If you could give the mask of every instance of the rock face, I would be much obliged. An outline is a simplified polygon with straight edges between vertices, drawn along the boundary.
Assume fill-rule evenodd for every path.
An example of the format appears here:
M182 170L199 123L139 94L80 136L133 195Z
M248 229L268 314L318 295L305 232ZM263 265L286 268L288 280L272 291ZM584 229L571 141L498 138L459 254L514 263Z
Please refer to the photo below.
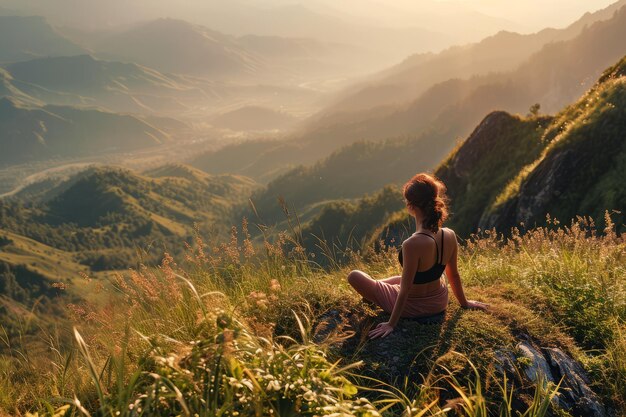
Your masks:
M571 185L572 176L569 174L578 166L582 166L582 160L587 156L578 154L570 150L565 151L554 154L542 161L532 173L520 191L514 224L522 222L526 223L546 212L555 201L559 199L565 189Z
M534 222L544 220L546 213L555 214L556 207L564 204L563 197L573 185L572 183L575 177L571 175L574 170L584 168L586 155L570 149L566 149L562 151L552 153L540 162L531 172L522 184L518 193L514 198L508 201L493 212L485 211L477 226L485 230L494 227L498 229L507 229L523 223L528 225Z
M497 144L498 141L506 139L505 135L508 129L517 128L520 122L519 118L515 117L508 113L503 111L494 111L486 116L470 135L454 156L451 163L452 168L455 175L460 178L468 178L475 168Z
M547 144L541 139L546 126L552 121L551 117L542 116L525 119L502 111L495 111L486 116L467 139L450 158L441 165L435 173L446 184L451 200L451 209L452 215L449 225L459 234L464 236L475 231L484 212L489 208L503 188L516 177L523 167L537 159Z
M515 352L510 350L498 350L495 355L499 363L497 368L500 373L505 373L512 378L518 378L522 373L518 370L523 370L524 377L534 383L539 383L543 375L544 380L556 384L561 383L558 395L555 399L559 406L575 416L588 417L606 417L607 413L604 406L598 397L589 386L590 382L582 366L559 348L538 348L528 341L521 341L516 345L517 358ZM519 362L525 363L520 367Z

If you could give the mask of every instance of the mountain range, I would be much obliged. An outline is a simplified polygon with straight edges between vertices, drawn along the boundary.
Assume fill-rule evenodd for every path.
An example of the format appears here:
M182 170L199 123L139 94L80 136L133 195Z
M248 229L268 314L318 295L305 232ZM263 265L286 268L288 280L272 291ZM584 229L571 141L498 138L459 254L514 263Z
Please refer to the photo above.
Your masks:
M137 249L146 262L156 263L164 251L183 254L183 241L193 240L194 232L222 239L243 216L266 225L285 226L284 214L298 214L307 250L319 253L349 244L357 246L380 240L396 244L411 227L398 186L419 171L432 170L448 184L452 215L448 224L462 237L484 228L542 224L547 213L565 221L582 214L601 219L605 209L614 210L615 221L623 228L625 160L626 96L626 0L584 17L565 29L549 29L526 36L503 31L478 43L451 48L438 53L417 54L343 92L321 112L308 119L288 140L262 139L233 144L192 158L191 165L166 164L141 172L113 167L94 167L62 179L47 178L21 188L0 201L0 275L4 278L0 303L3 309L20 309L38 297L56 293L51 283L77 272L97 273L137 266ZM295 127L298 117L278 109L288 103L306 115L306 103L318 97L311 86L289 85L302 77L334 70L324 62L362 59L360 50L349 56L346 44L302 38L261 35L230 35L176 19L152 20L100 35L81 43L68 40L40 18L0 17L0 130L0 166L143 150L174 142L174 133L199 122L227 133L243 129L258 133ZM286 79L285 84L243 83L247 80ZM330 246L320 247L320 236ZM175 114L185 121L164 117ZM20 35L18 42L5 40Z
M523 231L534 227L569 222L583 216L590 216L599 228L607 227L610 220L618 232L624 233L626 225L626 190L622 184L626 174L626 144L624 133L626 126L626 55L620 61L605 71L594 85L578 100L553 116L537 116L521 117L498 111L488 114L466 140L446 158L434 172L447 185L452 215L447 224L464 238L475 232L494 228L499 232L507 234L514 228ZM396 245L408 236L414 227L405 211L400 211L369 229L370 243L382 240L387 244Z
M486 37L479 42L453 46L438 53L424 53L410 55L400 63L375 74L364 81L353 85L337 95L333 103L322 110L311 121L311 125L328 118L329 122L340 119L341 114L382 106L399 104L412 101L433 85L452 79L465 79L474 76L510 71L514 69L549 43L569 40L575 38L587 27L599 21L611 19L614 13L626 4L626 0L621 0L593 13L587 13L573 23L562 29L547 28L535 33L523 34L507 31L502 31Z
M139 25L121 33L117 33L100 41L94 48L97 54L106 58L128 62L134 62L151 67L163 72L199 75L203 74L218 77L257 76L268 69L268 64L264 58L241 47L234 38L204 27L173 19L159 19Z
M523 223L528 227L544 224L546 213L567 222L578 215L590 215L602 224L605 210L611 211L618 229L623 228L623 214L626 207L626 194L621 184L626 172L624 138L626 123L626 57L603 72L596 83L576 101L553 116L534 114L521 116L499 111L490 112L467 138L452 151L433 172L447 184L452 214L448 224L463 238L477 230L494 227L504 232ZM284 223L284 204L293 213L302 216L305 230L315 230L317 235L333 236L345 243L350 234L330 218L358 218L362 194L376 192L389 183L400 185L421 169L410 161L419 157L419 148L405 147L408 142L385 141L380 142L358 142L309 167L301 167L279 177L254 193L251 199L262 223L271 225ZM387 212L366 225L349 223L358 228L359 244L368 239L398 242L412 228L407 213L403 210L395 214ZM253 216L248 209L242 209L239 215Z
M141 173L110 167L91 168L58 182L35 183L7 199L0 200L0 274L4 277L2 307L15 312L39 296L49 296L58 290L51 283L69 282L65 277L82 271L86 273L126 268L136 263L135 248L141 248L144 262L155 262L164 250L171 253L183 250L179 242L193 238L194 228L204 235L226 236L230 224L238 221L250 195L258 201L258 185L249 179L231 175L213 176L185 165L169 164ZM543 222L547 213L564 221L582 213L601 220L605 209L613 210L613 221L622 229L626 197L622 183L626 169L626 151L623 132L626 123L626 56L607 70L581 98L554 116L532 115L522 117L499 111L488 114L469 136L440 165L435 172L448 186L452 216L448 224L462 237L479 228L496 227L501 230L524 223L528 227ZM309 250L339 262L350 254L344 247L360 248L365 244L381 241L393 246L406 237L413 227L404 208L399 188L391 184L357 199L329 201L332 191L320 189L306 208L295 210L301 217L303 242Z
M263 149L252 154L245 149L251 144L246 143L198 156L191 164L209 172L237 172L266 182L282 172L290 177L289 168L299 164L312 164L334 151L346 152L359 163L368 156L356 156L353 148L341 148L359 140L386 140L384 145L403 149L402 154L381 149L376 152L394 159L372 159L368 169L382 172L381 181L375 181L369 190L360 190L353 193L369 191L384 184L395 172L397 180L408 175L403 167L411 167L410 171L431 169L452 150L457 139L467 135L486 113L496 109L524 114L531 105L539 103L543 112L555 112L573 101L592 85L604 69L622 57L626 52L622 39L626 38L626 7L621 7L610 19L598 21L587 27L576 37L570 40L549 43L513 70L508 72L476 76L466 79L452 79L433 85L412 102L399 106L387 106L342 115L340 119L327 124L320 120L318 125L286 141L265 142L254 147ZM240 155L240 159L227 158L233 154ZM344 180L340 176L332 179L340 183ZM350 175L350 169L346 169L345 175ZM390 171L389 166L399 167Z

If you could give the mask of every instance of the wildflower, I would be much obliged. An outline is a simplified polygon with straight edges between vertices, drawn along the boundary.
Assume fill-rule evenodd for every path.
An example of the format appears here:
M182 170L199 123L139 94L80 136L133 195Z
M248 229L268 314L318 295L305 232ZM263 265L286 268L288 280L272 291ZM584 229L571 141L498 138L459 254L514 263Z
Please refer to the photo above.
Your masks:
M282 388L281 387L280 383L276 380L274 379L269 382L266 388L266 391L278 391Z
M311 391L308 391L303 394L303 397L306 401L311 402L315 400L317 396L316 395L316 394Z
M274 279L273 278L270 282L270 291L274 292L278 292L281 290L281 286L278 280Z

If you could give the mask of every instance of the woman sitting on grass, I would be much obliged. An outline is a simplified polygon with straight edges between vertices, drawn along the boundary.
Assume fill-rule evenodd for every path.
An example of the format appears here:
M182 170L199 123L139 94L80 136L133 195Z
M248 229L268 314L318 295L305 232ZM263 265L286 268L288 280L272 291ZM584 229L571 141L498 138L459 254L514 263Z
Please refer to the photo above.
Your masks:
M466 299L457 267L457 240L453 230L441 227L447 216L447 210L444 184L432 176L421 172L412 178L402 187L408 213L416 219L416 232L404 241L398 255L399 261L403 268L401 276L394 276L380 280L374 280L365 272L358 270L351 271L348 275L348 281L365 299L375 303L391 315L389 321L377 325L369 334L370 338L384 337L391 333L401 317L427 317L444 312L448 304L448 288L442 273L448 278L453 292L462 307L486 310L488 304Z

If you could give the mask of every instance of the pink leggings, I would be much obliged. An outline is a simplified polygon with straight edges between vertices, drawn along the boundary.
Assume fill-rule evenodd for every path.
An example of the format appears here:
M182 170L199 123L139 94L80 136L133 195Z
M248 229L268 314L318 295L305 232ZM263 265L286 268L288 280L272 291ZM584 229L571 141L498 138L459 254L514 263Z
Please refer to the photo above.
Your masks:
M348 275L348 281L353 288L366 299L379 305L386 313L392 313L400 288L400 284L401 276L395 276L380 280L375 280L365 272L357 270L353 270ZM446 309L448 302L448 289L445 279L440 278L440 285L436 291L426 296L418 297L409 297L406 302L401 317L421 317L428 316L442 312Z

